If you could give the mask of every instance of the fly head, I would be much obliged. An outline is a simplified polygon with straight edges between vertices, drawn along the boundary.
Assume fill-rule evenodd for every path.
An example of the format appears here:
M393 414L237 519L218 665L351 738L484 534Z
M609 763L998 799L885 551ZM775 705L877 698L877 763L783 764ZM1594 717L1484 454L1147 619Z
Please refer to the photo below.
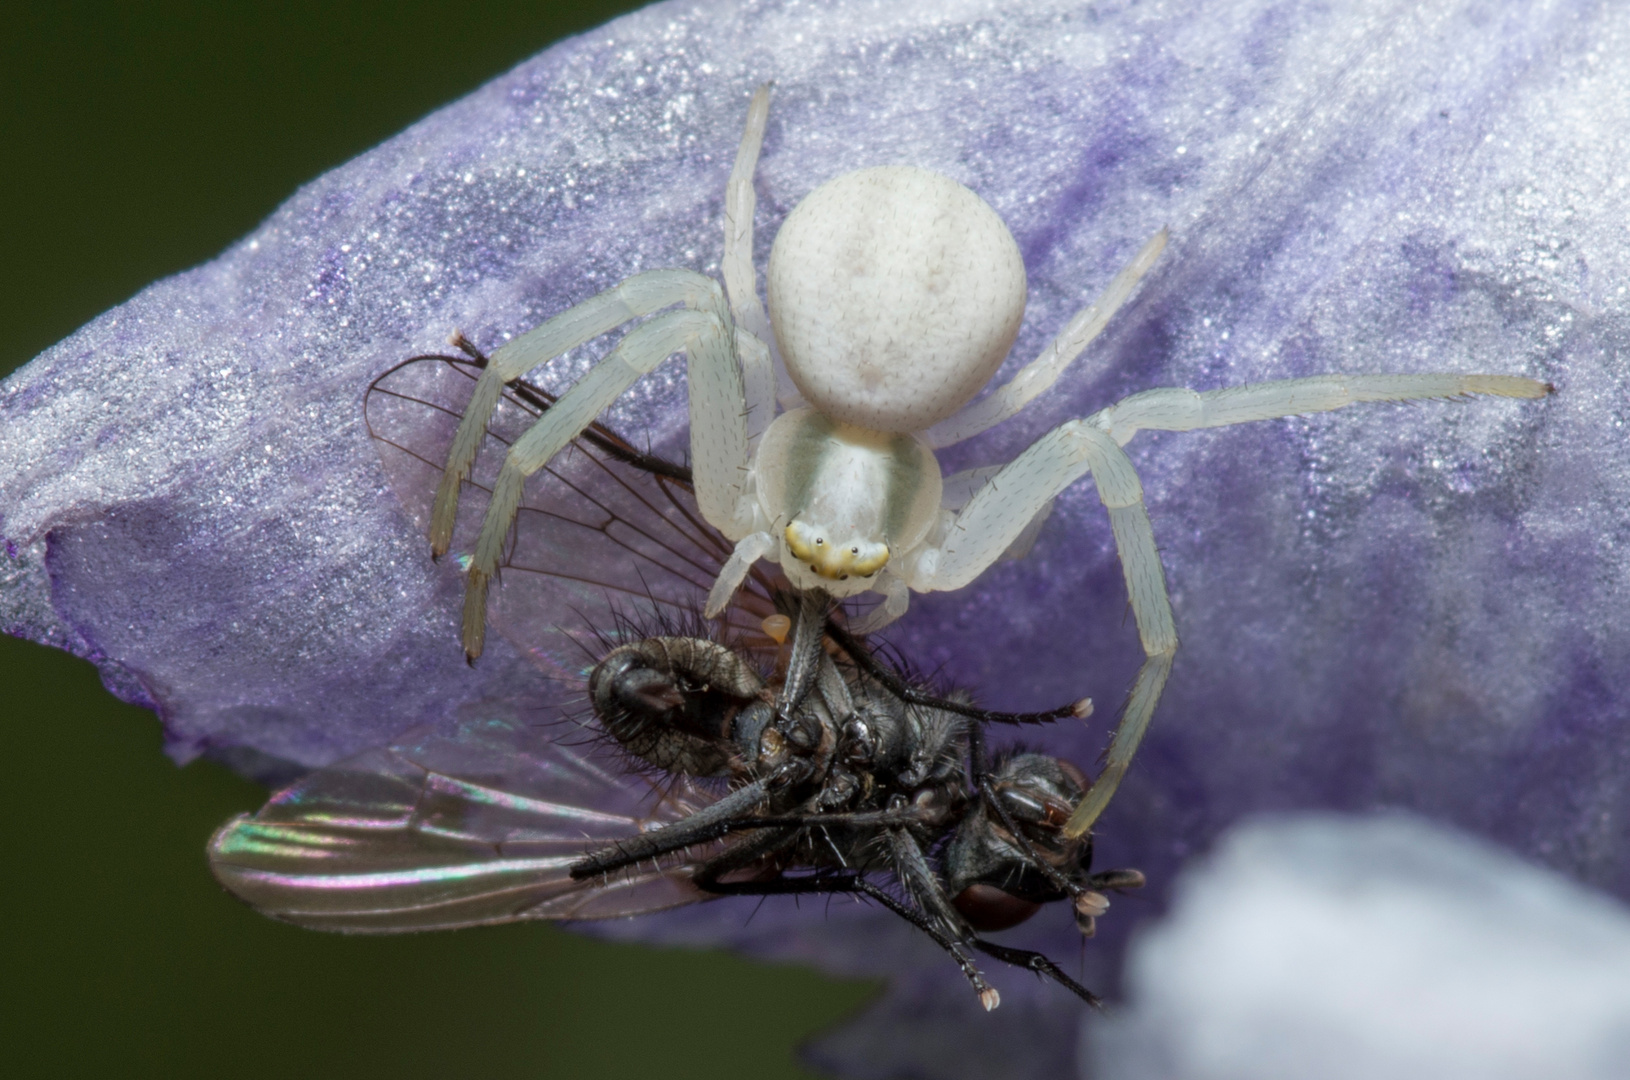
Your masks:
M1108 908L1108 900L1094 889L1090 869L1092 854L1091 835L1070 839L1062 829L1088 785L1082 773L1072 763L1042 753L1014 753L995 760L987 779L988 794L999 802L1007 820L983 803L963 818L943 854L945 874L955 907L980 932L1005 929L1030 919L1044 903L1072 897L1081 931L1090 936L1096 916Z

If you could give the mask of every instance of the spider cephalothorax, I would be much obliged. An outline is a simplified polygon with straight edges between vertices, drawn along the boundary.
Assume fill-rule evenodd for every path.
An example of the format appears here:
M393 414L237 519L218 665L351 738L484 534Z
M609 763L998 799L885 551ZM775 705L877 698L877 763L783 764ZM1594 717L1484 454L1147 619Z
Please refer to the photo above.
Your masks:
M642 272L498 348L482 375L450 451L430 530L434 553L448 550L460 487L505 382L625 322L650 314L511 447L499 476L468 573L463 642L472 659L482 649L488 585L496 572L526 477L542 468L633 383L676 351L687 353L692 468L698 509L736 547L709 592L706 611L717 615L759 559L779 563L793 585L846 597L871 590L883 598L858 629L875 630L905 613L910 593L963 588L1004 555L1023 552L1060 492L1090 474L1109 517L1145 656L1105 763L1064 829L1070 837L1083 836L1116 790L1164 687L1178 645L1162 569L1136 471L1122 447L1140 430L1190 430L1342 408L1348 404L1485 394L1537 399L1551 389L1544 382L1508 375L1418 374L1330 375L1197 392L1182 388L1150 389L1052 429L1009 463L943 476L933 453L1009 419L1050 388L1128 297L1165 247L1167 233L1159 231L1041 354L1002 385L974 400L1005 358L1022 319L1027 285L1017 246L996 212L962 184L923 169L890 166L847 173L816 188L789 214L774 243L768 269L769 316L760 301L751 260L754 174L770 102L767 86L755 93L727 190L723 286L686 269Z

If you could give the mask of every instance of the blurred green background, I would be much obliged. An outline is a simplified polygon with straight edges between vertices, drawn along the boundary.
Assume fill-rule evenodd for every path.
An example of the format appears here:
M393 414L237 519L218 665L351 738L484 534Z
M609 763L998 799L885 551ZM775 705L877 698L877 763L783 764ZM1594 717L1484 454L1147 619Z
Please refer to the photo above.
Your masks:
M810 1075L793 1064L792 1046L867 1000L875 988L712 953L602 945L541 925L398 938L350 939L305 932L263 920L222 893L207 873L202 844L219 821L260 804L263 790L203 761L178 770L162 755L156 718L106 695L88 665L55 651L0 637L0 806L7 870L0 909L5 1005L0 1011L0 1061L7 1076L326 1077L787 1077ZM557 40L638 6L630 3L386 2L299 3L59 3L9 10L0 33L0 144L6 147L0 231L0 374L9 371L151 281L208 259L255 225L297 187Z

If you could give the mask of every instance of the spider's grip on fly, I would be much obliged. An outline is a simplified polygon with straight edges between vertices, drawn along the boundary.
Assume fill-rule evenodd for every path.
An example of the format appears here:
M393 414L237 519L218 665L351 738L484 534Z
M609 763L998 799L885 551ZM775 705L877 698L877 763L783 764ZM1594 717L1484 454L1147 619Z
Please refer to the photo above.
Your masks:
M934 451L978 435L1042 398L1138 290L1171 238L1160 228L1034 360L981 398L980 391L1002 364L1023 319L1027 284L1019 249L995 210L954 179L905 165L868 169L830 178L807 193L781 225L766 269L769 315L756 291L753 251L753 179L768 113L769 87L755 91L726 192L722 285L689 270L638 273L495 351L449 449L430 529L433 553L448 550L458 495L504 385L526 371L628 321L643 320L509 448L469 568L463 639L470 658L481 651L487 600L527 477L542 469L638 379L676 352L686 353L694 491L700 515L733 546L707 593L707 617L728 614L738 589L760 561L776 563L796 590L824 589L839 601L871 591L883 598L854 629L869 634L905 614L912 593L963 589L1005 555L1024 553L1059 495L1090 476L1110 523L1145 657L1112 737L1104 766L1064 826L1067 837L1085 837L1127 771L1173 668L1178 642L1164 572L1138 477L1124 446L1141 430L1188 431L1339 409L1349 405L1485 395L1533 399L1552 391L1548 383L1506 374L1334 374L1198 392L1180 387L1149 389L1044 433L1008 464L943 476Z

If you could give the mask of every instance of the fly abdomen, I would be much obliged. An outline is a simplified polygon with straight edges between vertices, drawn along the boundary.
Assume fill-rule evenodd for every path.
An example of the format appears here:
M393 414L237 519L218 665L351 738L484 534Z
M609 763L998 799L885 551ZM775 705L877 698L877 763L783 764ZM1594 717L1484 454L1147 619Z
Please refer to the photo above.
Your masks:
M1019 897L987 883L977 882L966 887L953 898L953 904L974 930L984 933L1005 930L1025 922L1041 909L1040 903Z
M605 730L628 752L658 769L683 775L721 777L737 775L756 751L757 737L765 724L764 684L756 671L733 650L699 638L653 637L615 648L595 668L589 678L590 701Z

